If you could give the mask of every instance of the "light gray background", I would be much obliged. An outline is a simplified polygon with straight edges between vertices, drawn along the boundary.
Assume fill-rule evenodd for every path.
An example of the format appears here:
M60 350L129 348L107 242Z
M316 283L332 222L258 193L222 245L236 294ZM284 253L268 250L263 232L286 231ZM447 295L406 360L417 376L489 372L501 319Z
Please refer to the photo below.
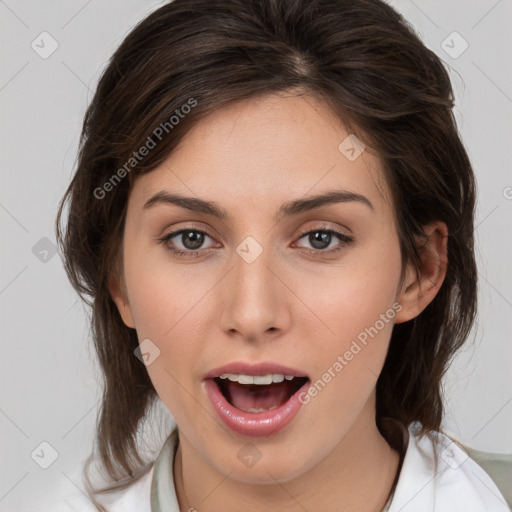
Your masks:
M52 493L58 482L71 492L79 483L77 472L90 449L96 413L99 402L98 377L88 339L87 316L66 279L60 258L44 251L55 241L53 226L57 204L72 175L83 114L107 60L133 25L162 3L148 0L61 0L33 1L0 0L2 65L0 71L1 131L2 136L0 215L2 246L0 293L2 321L1 400L0 420L1 436L0 511L34 510L33 504ZM478 178L477 243L480 280L480 314L473 338L451 368L446 380L447 415L445 428L478 449L512 453L512 342L511 242L512 174L510 169L512 140L511 123L512 98L510 50L512 46L512 0L487 1L395 0L390 3L405 15L425 41L450 67L456 94L458 124ZM45 60L30 47L45 30L58 42L58 49ZM470 47L455 59L442 48L443 41L458 52L464 42L450 33L457 31ZM48 462L52 450L41 443L48 442L59 456L46 471L35 462ZM50 48L50 40L45 38L45 49Z

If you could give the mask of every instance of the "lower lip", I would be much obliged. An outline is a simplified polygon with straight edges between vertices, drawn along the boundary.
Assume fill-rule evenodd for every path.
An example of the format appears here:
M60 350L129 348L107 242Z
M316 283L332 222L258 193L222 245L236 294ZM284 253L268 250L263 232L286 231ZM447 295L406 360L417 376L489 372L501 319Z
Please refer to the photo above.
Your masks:
M305 384L296 392L291 396L289 400L280 406L272 410L259 413L251 413L240 410L231 405L226 399L213 379L207 379L205 382L206 391L210 399L215 410L223 422L232 430L242 435L254 437L270 436L283 430L295 417L303 404L299 401L298 396L299 393L307 392L310 385L310 380Z

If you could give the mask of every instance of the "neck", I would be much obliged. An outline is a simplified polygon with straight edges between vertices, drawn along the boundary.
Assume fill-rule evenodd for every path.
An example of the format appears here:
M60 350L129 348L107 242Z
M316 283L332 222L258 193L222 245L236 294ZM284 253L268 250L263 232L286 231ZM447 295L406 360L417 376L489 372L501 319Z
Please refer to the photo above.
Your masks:
M189 443L181 437L174 464L174 475L176 491L181 511L218 512L237 512L241 510L265 510L271 512L302 512L306 510L380 512L386 504L396 476L400 458L398 452L391 448L376 426L374 408L363 412L333 451L309 471L285 483L277 482L270 484L250 484L238 481L217 472L200 457Z

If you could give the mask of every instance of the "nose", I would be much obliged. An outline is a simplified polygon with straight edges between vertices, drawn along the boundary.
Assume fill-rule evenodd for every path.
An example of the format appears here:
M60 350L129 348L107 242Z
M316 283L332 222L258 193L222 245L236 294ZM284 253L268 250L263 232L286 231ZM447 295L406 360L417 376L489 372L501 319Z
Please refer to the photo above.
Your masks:
M292 294L285 284L279 264L272 255L270 250L265 249L253 260L243 252L244 246L240 252L234 253L233 260L233 266L221 285L219 301L221 310L219 320L220 328L229 335L242 341L255 343L274 338L289 328L291 313L290 307ZM255 250L254 246L249 246L249 253Z

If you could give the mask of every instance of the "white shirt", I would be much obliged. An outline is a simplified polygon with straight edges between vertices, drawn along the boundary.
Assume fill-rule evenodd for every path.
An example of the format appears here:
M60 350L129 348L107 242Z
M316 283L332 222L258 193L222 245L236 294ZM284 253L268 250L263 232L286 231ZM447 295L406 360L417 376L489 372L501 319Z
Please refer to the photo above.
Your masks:
M416 433L419 424L412 423L409 427L409 438L405 455L396 488L387 509L391 512L510 512L505 499L487 473L447 436L436 432L432 433L433 441L425 436L419 438ZM180 512L174 486L173 473L173 462L177 441L177 433L175 429L165 443L155 463L147 474L124 490L111 494L108 501L102 497L101 501L110 512ZM80 493L74 497L69 497L51 508L52 512L98 512L87 497ZM436 469L435 452L438 456L438 464Z

